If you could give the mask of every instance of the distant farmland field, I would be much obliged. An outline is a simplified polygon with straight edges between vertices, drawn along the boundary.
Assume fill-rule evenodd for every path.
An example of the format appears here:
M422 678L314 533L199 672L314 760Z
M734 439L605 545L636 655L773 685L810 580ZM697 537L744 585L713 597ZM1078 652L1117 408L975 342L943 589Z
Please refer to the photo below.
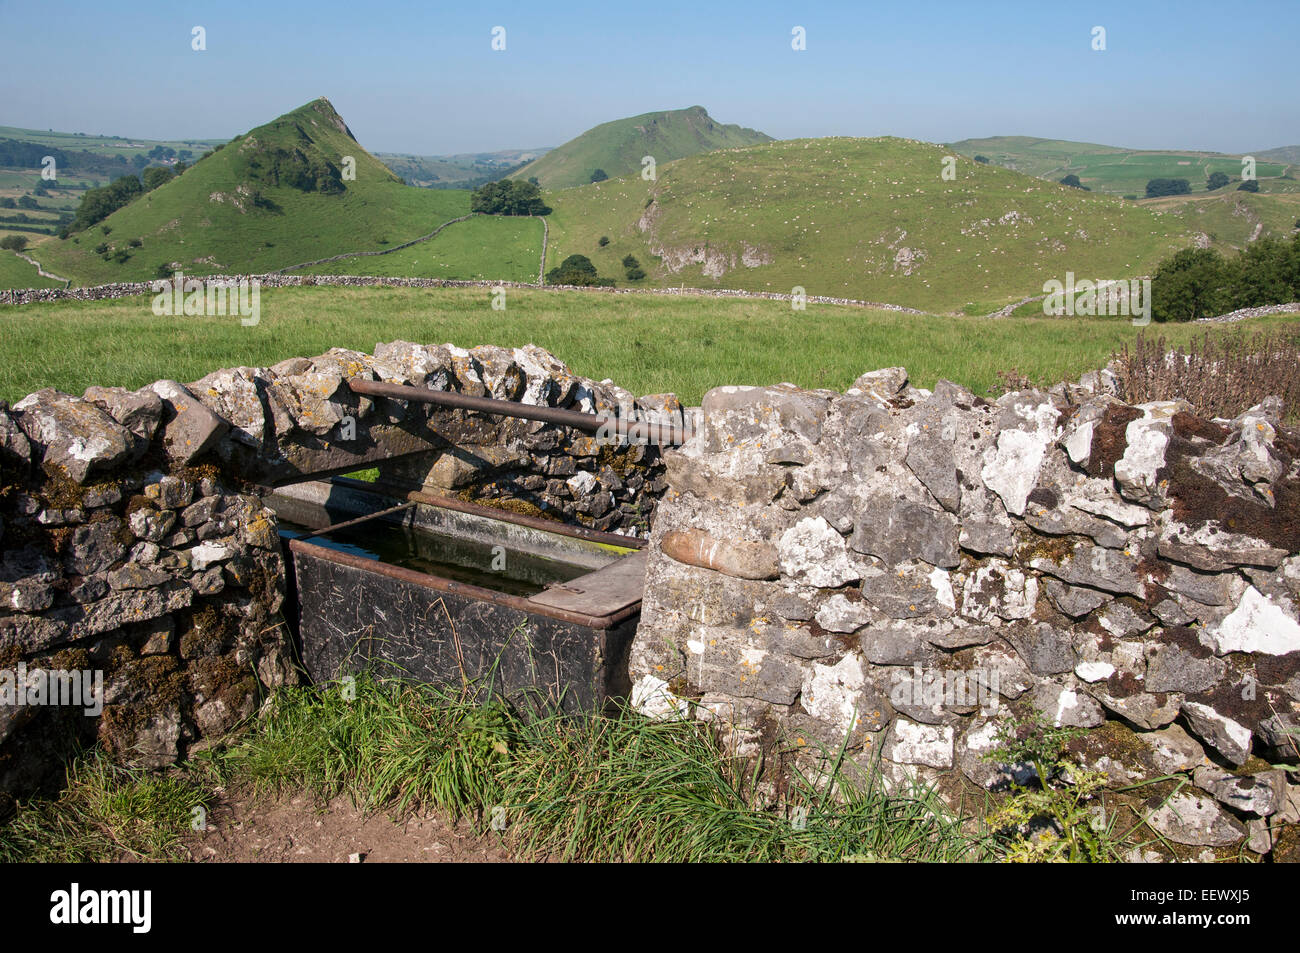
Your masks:
M951 144L953 150L967 156L983 155L993 163L1028 174L1057 181L1069 174L1077 175L1084 186L1111 194L1144 196L1146 183L1153 178L1186 178L1193 192L1205 192L1208 174L1218 171L1227 174L1233 181L1225 190L1239 184L1242 171L1242 157L1213 153L1127 150L1099 144L1023 137L993 137L986 139L969 139ZM1287 163L1256 159L1256 175L1261 179L1278 178L1288 170Z

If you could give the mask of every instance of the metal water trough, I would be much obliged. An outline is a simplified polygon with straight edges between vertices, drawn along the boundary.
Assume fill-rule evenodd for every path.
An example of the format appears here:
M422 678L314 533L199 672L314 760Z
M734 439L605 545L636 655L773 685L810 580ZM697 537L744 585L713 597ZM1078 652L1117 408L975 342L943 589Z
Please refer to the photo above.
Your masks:
M603 710L630 691L626 659L639 617L645 566L644 541L416 492L406 493L342 477L278 488L268 500L283 520L318 529L303 534L285 533L293 587L289 604L306 670L318 682L369 669L379 675L470 688L477 696L496 693L570 711ZM479 584L392 563L338 541L343 526L381 533L406 533L415 549L434 539L433 548L465 550L455 558L477 562ZM511 586L495 586L490 568L480 565L488 555L523 564L523 578L511 578Z
M314 680L327 680L369 669L381 675L471 688L472 692L524 696L564 710L601 710L631 692L626 660L639 618L645 571L644 541L494 509L420 492L338 477L278 488L268 500L281 518L313 529L288 537L285 554L291 565L290 613L295 620L303 663ZM634 441L675 445L690 439L689 429L402 385L352 378L347 383L359 395L438 404L450 408L539 421ZM537 576L534 580L513 578L511 587L480 571L475 581L453 578L463 573L453 566L434 572L393 564L362 548L339 545L340 533L368 526L380 532L385 525L402 527L413 539L437 537L463 561L483 561L485 546Z

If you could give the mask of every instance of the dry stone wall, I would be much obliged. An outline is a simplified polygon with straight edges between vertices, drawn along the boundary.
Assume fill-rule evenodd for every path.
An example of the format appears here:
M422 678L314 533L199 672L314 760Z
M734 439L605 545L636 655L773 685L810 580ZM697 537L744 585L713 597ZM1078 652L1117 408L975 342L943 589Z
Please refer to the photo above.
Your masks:
M630 660L636 708L655 717L694 717L716 723L741 754L788 752L814 763L847 741L849 760L897 785L920 779L955 800L1024 780L1024 766L985 761L1002 726L1034 719L1086 730L1071 749L1116 789L1172 775L1185 781L1178 793L1167 780L1121 796L1178 849L1297 853L1300 664L1300 435L1283 427L1272 399L1231 421L1199 419L1181 402L1128 406L1113 396L1113 379L1104 372L1046 393L1020 391L992 403L944 380L931 392L910 387L903 368L866 373L845 394L792 387L717 387L704 398L702 430L666 458L669 484L652 533L642 618Z
M353 377L683 425L683 410L673 395L636 398L613 384L580 378L542 349L430 347L395 341L377 346L373 355L340 349L263 368L224 368L188 385L163 379L138 390L94 386L79 397L44 389L0 410L0 794L20 795L55 784L72 745L97 739L112 756L150 768L169 764L253 713L265 689L298 679L291 639L279 616L285 589L285 571L274 514L261 503L267 484L378 463L386 479L521 511L631 534L646 534L656 498L666 485L658 446L615 445L565 428L353 393L344 381ZM50 680L82 673L100 680L100 695L81 704L48 697Z
M364 287L517 289L526 290L569 291L611 295L648 295L788 301L856 306L921 316L927 315L924 311L889 303L816 295L745 291L737 289L705 289L684 287L650 288L600 286L576 286L507 281L366 276L291 275L278 273L257 275L222 275L209 277L231 282L247 281L256 282L261 289L308 286ZM88 301L136 296L153 293L154 281L126 282L61 289L0 289L0 305L46 303L68 300Z
M97 741L115 759L150 768L168 765L206 738L218 737L255 712L261 689L297 680L287 633L278 625L284 570L273 514L209 462L170 463L157 437L174 429L172 402L147 389L133 394L93 389L83 399L44 390L0 411L0 743L0 798L58 789L63 763L77 745Z

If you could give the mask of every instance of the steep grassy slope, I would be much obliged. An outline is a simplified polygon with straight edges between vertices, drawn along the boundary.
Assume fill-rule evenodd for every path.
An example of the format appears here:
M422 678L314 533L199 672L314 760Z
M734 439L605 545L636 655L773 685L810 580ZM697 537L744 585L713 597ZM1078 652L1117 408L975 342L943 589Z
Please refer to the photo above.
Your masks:
M789 293L796 284L812 295L838 296L909 305L923 310L984 312L1042 289L1043 282L1071 271L1082 277L1115 278L1149 274L1159 260L1192 240L1183 223L1113 197L1083 192L959 157L953 182L941 179L946 148L916 141L885 138L793 140L698 155L660 167L657 183L632 177L546 195L553 208L548 262L579 252L591 258L600 272L626 284L618 261L629 252L648 273L645 284L732 288ZM603 234L612 240L603 250L597 242Z
M1208 174L1221 170L1237 182L1242 172L1241 156L1179 150L1159 151L1131 150L1093 143L1014 136L1002 136L978 139L969 139L950 144L950 148L959 154L971 157L983 155L996 165L1056 181L1069 174L1077 174L1084 186L1117 195L1145 195L1145 184L1152 178L1186 178L1193 192L1204 192ZM1285 170L1287 159L1258 154L1256 172L1261 179L1281 176Z
M722 124L710 117L704 107L694 106L684 109L650 113L601 124L549 152L512 174L513 178L525 179L536 177L543 188L562 189L589 184L593 171L600 168L612 179L640 170L643 156L653 156L657 164L718 149L740 147L770 141L771 137L755 130L732 124Z
M160 265L179 266L187 273L262 272L344 252L377 249L426 234L445 221L468 212L468 192L420 189L402 185L394 174L359 145L327 100L319 99L239 137L174 180L135 200L100 223L68 239L43 242L34 254L50 270L86 283L150 279ZM311 169L337 172L336 192L303 189L287 183ZM127 262L107 261L93 249L102 244L128 252ZM344 178L345 156L355 160L355 180ZM131 248L132 238L143 244Z

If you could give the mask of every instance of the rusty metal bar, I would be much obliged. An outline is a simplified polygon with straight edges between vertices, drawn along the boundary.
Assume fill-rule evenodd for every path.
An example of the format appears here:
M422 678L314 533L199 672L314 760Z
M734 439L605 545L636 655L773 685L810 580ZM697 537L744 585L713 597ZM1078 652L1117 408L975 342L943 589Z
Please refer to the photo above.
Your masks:
M459 393L353 378L347 380L349 387L357 394L428 403L449 407L554 424L569 427L593 434L603 430L610 434L625 437L630 441L679 446L692 436L683 429L644 421L630 422L623 419L491 398L476 397Z
M419 501L412 500L407 502L339 523L332 524L297 534L292 538L297 539L307 539L327 535L335 531L377 518L384 517L399 512L415 508Z

